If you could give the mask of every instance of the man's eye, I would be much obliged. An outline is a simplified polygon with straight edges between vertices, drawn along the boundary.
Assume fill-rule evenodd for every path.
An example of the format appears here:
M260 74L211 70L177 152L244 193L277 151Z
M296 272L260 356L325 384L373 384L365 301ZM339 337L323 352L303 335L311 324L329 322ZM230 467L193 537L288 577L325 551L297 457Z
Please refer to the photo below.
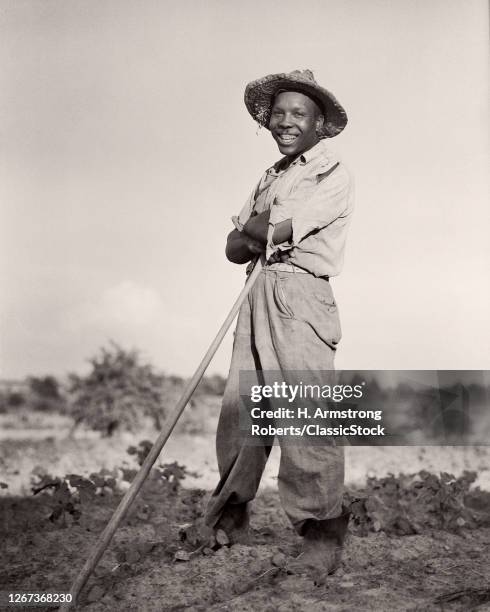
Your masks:
M298 112L296 112L295 115L297 117L303 117L305 116L304 113Z

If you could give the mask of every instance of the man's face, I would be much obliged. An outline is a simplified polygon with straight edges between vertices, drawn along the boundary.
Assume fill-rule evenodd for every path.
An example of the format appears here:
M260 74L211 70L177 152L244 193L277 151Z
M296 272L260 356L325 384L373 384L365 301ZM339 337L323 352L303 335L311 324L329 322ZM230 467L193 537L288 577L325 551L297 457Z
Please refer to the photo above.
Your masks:
M313 100L301 93L288 91L279 93L275 98L271 113L269 128L282 154L289 157L296 157L319 142L316 130L323 125L323 118L318 107Z

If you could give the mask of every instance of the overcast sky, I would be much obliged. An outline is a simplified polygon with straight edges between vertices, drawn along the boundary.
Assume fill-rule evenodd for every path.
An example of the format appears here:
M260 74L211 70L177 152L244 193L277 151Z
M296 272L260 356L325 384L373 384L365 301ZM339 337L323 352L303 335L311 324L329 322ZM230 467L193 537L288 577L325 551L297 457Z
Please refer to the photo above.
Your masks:
M226 262L223 250L232 215L237 213L264 169L281 157L267 130L258 130L242 103L246 83L269 73L309 68L346 108L350 121L343 134L329 142L351 170L356 182L356 209L349 236L344 271L332 283L340 308L344 336L337 355L339 369L489 369L490 256L488 190L488 10L486 0L260 0L254 1L0 0L0 169L2 288L1 368L3 377L84 371L87 359L111 338L126 347L136 347L159 368L172 373L191 375L243 285L244 268ZM226 375L231 350L231 332L209 369Z

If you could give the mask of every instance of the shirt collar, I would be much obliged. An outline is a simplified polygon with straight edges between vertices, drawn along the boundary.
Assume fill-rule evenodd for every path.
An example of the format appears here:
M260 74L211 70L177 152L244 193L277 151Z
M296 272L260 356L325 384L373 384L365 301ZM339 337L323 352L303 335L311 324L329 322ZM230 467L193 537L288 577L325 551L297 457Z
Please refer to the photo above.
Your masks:
M321 156L325 156L327 154L327 150L323 138L315 145L310 149L305 152L299 156L289 165L287 169L294 166L298 164L304 165ZM281 169L287 157L283 157L270 168L268 172L275 175L279 174L283 171Z
M304 165L317 158L321 156L326 154L326 149L325 144L323 138L315 145L310 149L305 152L299 156L298 160L294 160Z

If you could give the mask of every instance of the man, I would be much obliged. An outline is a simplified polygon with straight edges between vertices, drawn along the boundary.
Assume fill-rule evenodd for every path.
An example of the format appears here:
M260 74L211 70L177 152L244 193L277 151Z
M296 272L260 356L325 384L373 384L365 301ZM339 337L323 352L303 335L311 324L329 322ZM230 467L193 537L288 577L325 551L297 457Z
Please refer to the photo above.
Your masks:
M346 169L324 145L324 139L338 134L348 122L345 111L331 94L317 84L312 73L306 70L268 76L248 84L245 93L245 104L253 118L270 131L284 157L265 172L235 222L236 228L227 236L226 255L231 262L243 265L265 252L264 268L240 311L235 335L232 360L217 431L217 455L221 479L208 504L205 517L206 526L226 531L232 542L245 542L248 536L248 504L255 496L270 450L270 445L250 445L239 430L239 371L306 371L333 370L335 353L341 334L338 313L329 280L341 270L347 228L353 207L352 184ZM290 567L319 569L328 574L338 566L349 515L342 508L344 470L343 449L331 442L318 446L306 444L287 444L280 440L281 452L278 486L283 508L298 533L303 536L303 553Z

